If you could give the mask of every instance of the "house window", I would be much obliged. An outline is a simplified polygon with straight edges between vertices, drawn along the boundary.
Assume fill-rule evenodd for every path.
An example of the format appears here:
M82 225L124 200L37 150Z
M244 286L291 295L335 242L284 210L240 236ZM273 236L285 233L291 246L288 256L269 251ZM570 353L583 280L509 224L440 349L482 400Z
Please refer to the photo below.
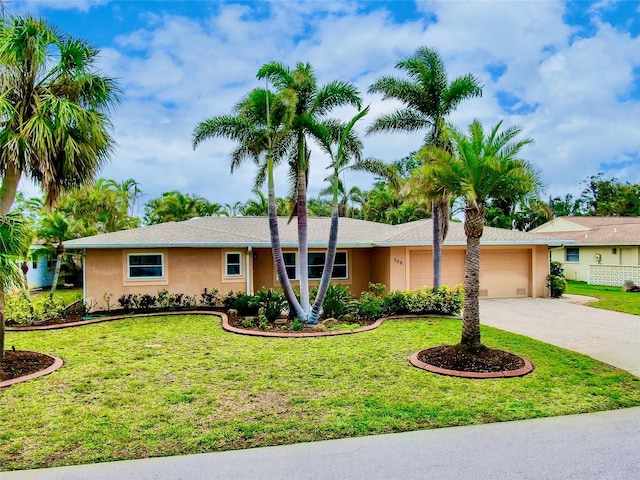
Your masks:
M163 254L157 253L151 253L147 254L128 254L128 278L138 279L153 278L162 278L164 275L164 258Z
M577 263L580 261L579 256L579 248L575 247L567 247L565 253L565 261L568 262L572 262Z
M32 267L33 269L37 269L38 268L38 264L37 260L33 260L35 261L32 261Z
M326 256L325 252L313 252L308 255L309 261L309 279L320 279L322 276ZM348 278L348 265L346 252L336 252L332 276L333 279L344 279Z
M227 252L226 255L226 276L233 277L242 276L242 254L238 252Z
M288 278L294 280L292 279L297 279L296 262L296 252L284 252L283 254L284 262Z

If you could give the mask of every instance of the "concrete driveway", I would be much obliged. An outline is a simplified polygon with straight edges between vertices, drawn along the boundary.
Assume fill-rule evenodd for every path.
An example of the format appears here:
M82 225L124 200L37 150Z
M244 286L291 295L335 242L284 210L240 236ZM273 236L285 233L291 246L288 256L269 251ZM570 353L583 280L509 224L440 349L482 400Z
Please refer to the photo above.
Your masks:
M640 376L640 316L609 311L586 306L586 302L596 300L595 298L572 295L567 295L560 299L527 298L509 299L482 299L480 305L481 323L512 332L524 335L558 346L582 353Z

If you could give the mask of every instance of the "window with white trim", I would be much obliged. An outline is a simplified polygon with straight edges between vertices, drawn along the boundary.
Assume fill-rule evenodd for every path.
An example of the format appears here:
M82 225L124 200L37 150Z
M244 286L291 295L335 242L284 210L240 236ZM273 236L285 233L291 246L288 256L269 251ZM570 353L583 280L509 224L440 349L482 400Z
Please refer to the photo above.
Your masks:
M226 276L231 277L235 277L242 276L242 254L239 252L227 252L225 266Z
M128 278L133 279L137 279L160 278L164 277L164 255L161 253L144 253L140 254L128 254L127 257Z
M579 256L579 248L577 247L567 247L565 251L565 261L568 262L578 263L580 261Z
M308 256L309 260L309 266L308 270L310 279L320 279L323 273L326 256L326 252L310 252ZM343 251L336 252L331 279L344 279L348 278L348 263L347 252Z

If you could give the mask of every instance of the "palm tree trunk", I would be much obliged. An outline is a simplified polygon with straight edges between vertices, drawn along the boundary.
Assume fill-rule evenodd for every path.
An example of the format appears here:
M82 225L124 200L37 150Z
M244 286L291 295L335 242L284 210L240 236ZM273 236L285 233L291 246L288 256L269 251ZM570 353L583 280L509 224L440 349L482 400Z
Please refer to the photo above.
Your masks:
M10 163L6 169L0 185L0 215L5 215L10 211L15 199L16 194L19 182L20 182L21 174L20 170Z
M339 217L338 212L338 204L334 203L333 207L330 231L330 235L328 245L323 273L316 297L309 319L309 323L313 324L317 324L319 318L320 310L322 306L329 286L335 260L337 246L338 230L338 221Z
M433 286L434 290L438 290L441 285L441 245L440 236L441 238L440 229L440 212L436 201L434 200L432 203L433 243Z
M5 295L4 290L0 287L0 362L4 361L5 341Z
M304 322L307 316L301 307L294 293L289 279L286 270L279 237L278 224L278 219L276 209L274 180L273 175L273 160L269 154L267 159L268 179L268 214L273 258L281 285L286 298L293 311L294 316Z
M464 288L465 292L462 333L461 344L467 347L474 348L481 347L480 317L479 306L479 285L480 263L480 239L483 233L484 217L484 211L483 207L477 207L467 206L465 214L465 218L464 227L467 238L467 245L465 257L465 275Z
M52 284L51 288L50 293L51 294L55 293L59 279L59 277L63 255L64 250L60 251L62 252L57 253L56 258L56 262Z
M308 262L308 226L307 209L306 186L306 177L304 169L299 169L297 181L297 205L298 209L297 213L298 231L298 246L300 266L300 303L302 308L307 316L310 308L309 293Z

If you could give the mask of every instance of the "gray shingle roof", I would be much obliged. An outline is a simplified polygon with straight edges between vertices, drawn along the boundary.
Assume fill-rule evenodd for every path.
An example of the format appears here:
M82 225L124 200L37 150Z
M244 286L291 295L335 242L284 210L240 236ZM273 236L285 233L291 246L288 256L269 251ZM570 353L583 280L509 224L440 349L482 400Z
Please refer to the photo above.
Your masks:
M65 243L66 247L72 249L96 248L193 247L270 247L270 235L267 217L201 217L181 222L172 222L71 240ZM432 220L421 220L399 225L390 225L348 218L340 218L338 242L341 247L432 245ZM537 244L546 245L552 237L545 235L534 234L489 227L485 227L482 244ZM312 217L308 219L309 246L326 247L331 219L322 217ZM297 224L295 218L289 225L286 218L282 217L278 219L280 237L283 247L297 246ZM447 239L445 244L453 245L466 243L463 226L461 222L451 222Z

